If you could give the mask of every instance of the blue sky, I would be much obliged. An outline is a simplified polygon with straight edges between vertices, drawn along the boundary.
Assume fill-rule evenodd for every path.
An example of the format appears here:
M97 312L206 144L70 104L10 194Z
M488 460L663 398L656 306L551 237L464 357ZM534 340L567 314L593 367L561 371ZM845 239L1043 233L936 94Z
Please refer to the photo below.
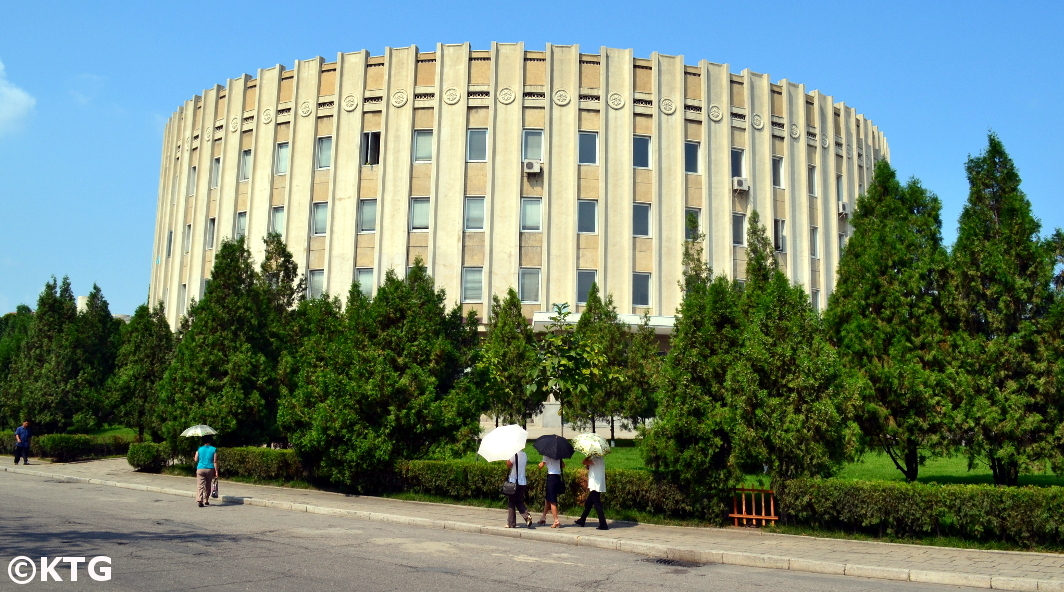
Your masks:
M633 48L638 57L654 52L684 56L690 65L705 59L793 80L836 97L871 118L889 138L893 164L902 177L916 176L943 200L944 236L951 243L967 193L963 162L984 147L988 129L998 132L1019 168L1044 234L1064 225L1060 179L1064 158L1060 129L1064 100L1064 2L638 2L585 0L580 2L329 2L20 2L0 0L0 275L0 314L23 302L32 305L50 275L70 275L76 294L86 294L98 282L115 313L131 313L147 296L163 125L183 101L218 82L271 65L366 48L378 56L384 47L469 42L477 49L489 49L491 41L524 41L528 48L577 43L590 53L602 46Z

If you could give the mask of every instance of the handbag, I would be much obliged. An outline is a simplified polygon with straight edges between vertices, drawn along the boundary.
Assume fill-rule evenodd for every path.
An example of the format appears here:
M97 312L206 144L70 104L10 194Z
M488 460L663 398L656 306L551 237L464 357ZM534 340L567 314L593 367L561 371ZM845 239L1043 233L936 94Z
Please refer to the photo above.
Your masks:
M500 488L502 495L511 496L517 493L517 485L518 485L516 481L508 481L504 482ZM518 457L519 456L515 455L514 466L515 474L518 469Z
M214 478L213 482L210 497L215 498L219 498L219 491L218 480Z

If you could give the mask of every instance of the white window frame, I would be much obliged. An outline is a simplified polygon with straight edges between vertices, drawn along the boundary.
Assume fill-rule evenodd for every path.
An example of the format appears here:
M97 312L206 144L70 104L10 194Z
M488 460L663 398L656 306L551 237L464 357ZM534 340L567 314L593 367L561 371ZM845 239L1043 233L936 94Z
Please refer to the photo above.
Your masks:
M598 200L591 200L581 199L577 201L577 228L578 234L598 234L599 229L598 220ZM595 214L594 215L594 230L588 231L580 229L581 209L581 205L585 203L590 203L594 205Z
M578 131L578 141L577 145L578 153L578 164L585 165L599 165L599 143L598 132L592 131ZM591 162L587 162L583 161L583 152L582 148L583 140L585 136L593 137L594 141L593 158Z
M370 297L372 296L374 287L374 272L373 268L356 268L355 273L355 279L359 284L360 290L365 296ZM360 276L368 272L369 278L369 282L364 284L360 278Z
M700 154L700 142L694 141L685 141L684 146L684 163L685 173L690 174L699 174L701 169ZM687 150L689 146L694 146L695 150L694 161L694 170L689 170L688 154Z
M169 230L168 232L166 246L166 257L167 259L171 258L172 254L173 230Z
M746 247L746 214L739 212L732 212L732 245L735 246ZM735 228L736 220L740 220L740 231L741 242L735 242Z
M210 217L207 222L205 233L205 250L213 250L216 230L216 217Z
M653 299L652 296L652 274L648 272L633 272L632 277L632 290L633 298L632 303L633 307L648 307L652 306ZM637 277L645 277L647 284L647 299L646 303L637 303L635 300L635 282Z
M542 203L542 198L536 197L523 197L521 200L521 208L519 213L521 232L542 232L543 223L542 225L543 216ZM526 228L526 221L524 216L525 212L525 204L534 202L537 204L539 221L534 229L530 228Z
M486 209L485 198L481 196L467 196L464 201L463 222L463 228L465 232L484 232L486 223ZM481 221L479 229L470 227L469 222L470 203L479 201L481 210Z
M187 192L188 196L193 196L196 194L197 172L197 166L192 166L189 171Z
M416 129L413 131L412 146L412 162L417 163L431 163L433 159L433 129ZM418 149L421 142L428 142L428 156L423 158L419 158L418 153Z
M325 292L325 275L323 269L312 269L307 271L307 287L308 297L312 299L320 298ZM315 287L316 281L319 285L316 289Z
M731 176L734 178L746 178L747 167L746 166L746 149L732 146L730 154L730 164ZM737 154L739 159L738 162L738 174L736 174L736 158Z
M192 224L190 223L185 226L183 238L183 253L186 254L190 253L191 248L192 236Z
M576 293L575 298L578 305L586 304L588 299L581 300L580 298L581 294L580 281L581 274L592 274L592 285L597 283L597 270L589 269L578 269L577 272ZM589 290L590 292L590 285Z
M818 187L817 166L814 164L809 164L807 171L807 187L808 195L812 197L818 197Z
M786 251L786 233L785 229L786 223L786 219L774 218L773 221L773 247L776 252L785 253Z
M632 237L651 237L653 233L652 232L653 221L651 204L643 202L634 202L632 212L633 218ZM644 208L646 212L646 234L637 234L635 226L636 220L636 211L641 208Z
M810 255L812 259L820 259L819 238L819 228L816 226L810 226Z
M537 128L527 128L522 130L522 140L521 151L523 160L533 160L543 162L544 130ZM539 135L539 154L533 157L533 156L529 154L528 145L528 138L535 135Z
M212 157L211 166L209 173L209 188L212 189L218 188L220 183L221 165L221 156L217 157Z
M472 128L467 130L466 162L486 162L488 153L488 129L484 128ZM472 140L474 133L483 134L484 142L484 159L475 159L470 157L470 151L474 141Z
M247 211L242 211L237 213L234 219L234 237L241 237L246 236L247 226ZM241 228L241 221L243 221L243 228Z
M360 147L360 162L361 166L376 166L380 164L381 158L381 149L382 136L379 130L372 131L363 131ZM373 138L376 138L376 147L374 151L373 147L374 143ZM371 160L375 160L375 162L368 162Z
M480 303L484 301L483 295L484 293L484 282L483 267L463 267L462 272L462 303ZM468 283L471 275L479 275L479 284L478 294L474 296L469 293L468 287Z
M541 298L542 282L542 272L541 268L519 268L518 287L519 297L522 303L527 304L538 304ZM534 274L535 278L536 292L535 299L531 299L527 298L524 290L525 284L525 278Z
M285 210L284 206L273 206L270 210L270 215L269 226L270 224L269 232L284 235L285 215ZM279 212L281 220L280 229L276 228L277 224L275 223Z
M239 167L239 182L245 182L249 181L251 173L252 149L243 149L240 154Z
M844 193L845 191L843 174L837 172L836 177L836 195L837 201L841 202L845 202L845 197Z
M641 134L633 134L633 160L632 164L633 168L645 170L652 169L652 155L653 145L652 136ZM647 141L646 156L646 165L644 166L635 164L635 160L636 156L635 143L637 139L644 139Z
M358 233L362 234L375 233L377 225L378 217L377 198L371 199L360 199L358 207ZM371 229L366 229L365 224L365 208L367 203L372 202L373 206L373 224Z
M694 240L701 231L701 208L685 207L684 212L683 224L685 240ZM698 226L695 230L695 236L688 235L687 221L688 215L694 213Z
M274 166L274 175L281 176L287 175L289 166L290 156L290 143L286 141L284 142L279 142L275 144Z
M782 189L785 187L784 174L784 167L785 165L783 156L773 156L772 169L772 175L773 187Z
M820 289L811 289L810 292L811 308L812 306L814 312L820 313Z
M428 232L431 226L431 205L430 198L426 197L413 197L410 199L409 222L409 232ZM414 222L414 215L415 205L424 201L427 211L428 221L424 227L415 227Z
M312 202L311 223L311 230L312 236L324 236L327 234L329 221L328 214L329 205L328 202ZM321 208L325 210L325 219L323 224L324 228L317 228L318 217L318 212Z
M315 162L316 170L326 170L331 168L331 164L333 151L333 137L329 135L327 136L319 136L316 138L315 155ZM324 144L328 144L328 148L326 151L323 147Z

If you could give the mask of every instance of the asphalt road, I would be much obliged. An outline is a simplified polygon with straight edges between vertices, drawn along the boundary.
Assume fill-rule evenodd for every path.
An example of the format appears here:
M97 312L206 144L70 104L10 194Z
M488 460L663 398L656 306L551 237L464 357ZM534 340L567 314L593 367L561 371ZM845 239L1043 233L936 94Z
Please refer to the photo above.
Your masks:
M825 592L893 591L906 592L941 591L959 588L713 564L689 567L660 565L626 553L491 536L419 528L239 505L199 507L190 499L100 486L69 483L10 473L0 473L0 496L3 516L0 528L0 590L217 591L307 592L328 591L585 591L670 590ZM81 563L77 582L70 582L70 565L60 562L55 571L65 581L41 583L40 557L92 557L103 555L111 557L112 580L103 582L92 581ZM33 557L38 572L35 580L25 585L13 585L6 571L15 556Z

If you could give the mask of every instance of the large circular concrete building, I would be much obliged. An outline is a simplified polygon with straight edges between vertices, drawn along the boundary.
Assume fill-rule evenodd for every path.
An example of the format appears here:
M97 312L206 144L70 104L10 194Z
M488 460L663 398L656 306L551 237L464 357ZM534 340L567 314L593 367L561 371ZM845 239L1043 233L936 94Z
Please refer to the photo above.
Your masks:
M163 300L173 325L209 279L215 249L226 236L247 235L253 255L262 257L262 236L279 231L306 273L312 296L324 292L344 296L354 280L371 292L390 268L402 275L418 256L450 298L484 315L491 295L517 288L530 318L561 301L580 307L593 280L613 296L621 314L673 315L681 297L679 285L686 216L693 213L706 236L705 255L714 269L742 279L745 274L745 233L748 216L756 209L771 235L782 267L793 281L807 287L816 308L826 302L856 196L869 184L875 159L890 158L886 138L871 122L846 104L796 83L708 62L686 65L682 56L635 57L631 50L602 48L598 53L582 53L579 46L548 45L544 51L526 50L523 44L497 44L482 52L463 44L386 49L381 57L363 51L297 62L292 70L278 65L206 90L183 104L168 121L164 136L150 299Z

